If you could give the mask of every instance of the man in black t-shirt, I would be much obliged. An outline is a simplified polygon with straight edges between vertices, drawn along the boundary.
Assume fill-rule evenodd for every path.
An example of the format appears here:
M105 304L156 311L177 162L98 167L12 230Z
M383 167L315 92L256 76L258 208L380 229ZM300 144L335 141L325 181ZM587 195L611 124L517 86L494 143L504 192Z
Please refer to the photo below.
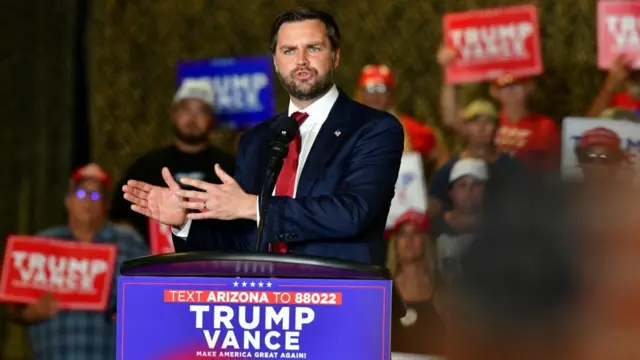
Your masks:
M446 281L449 282L459 275L459 264L460 258L472 241L481 224L482 218L482 208L485 185L489 177L488 166L484 160L473 158L464 158L459 160L453 165L449 178L449 194L454 207L433 219L430 237L436 242L438 269Z
M148 219L130 209L130 203L123 198L122 187L127 179L135 179L159 186L165 186L160 172L163 167L168 167L179 184L182 177L188 177L214 183L221 183L214 171L214 164L219 163L223 170L229 174L233 175L235 163L234 157L209 144L209 137L213 129L214 122L213 109L213 90L209 82L205 80L185 80L175 95L171 110L171 117L174 135L173 144L167 147L150 151L139 158L130 166L115 189L111 207L111 218L115 223L131 226L141 234L145 240L149 243Z

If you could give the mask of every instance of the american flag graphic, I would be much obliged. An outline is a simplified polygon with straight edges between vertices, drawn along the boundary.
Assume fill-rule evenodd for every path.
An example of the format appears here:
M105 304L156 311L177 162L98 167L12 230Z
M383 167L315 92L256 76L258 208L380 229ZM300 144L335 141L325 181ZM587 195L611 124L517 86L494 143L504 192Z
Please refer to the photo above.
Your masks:
M400 200L404 200L405 198L406 191L408 187L409 183L410 185L416 177L416 174L412 173L405 173L398 179L399 184L399 188L397 190L397 195Z

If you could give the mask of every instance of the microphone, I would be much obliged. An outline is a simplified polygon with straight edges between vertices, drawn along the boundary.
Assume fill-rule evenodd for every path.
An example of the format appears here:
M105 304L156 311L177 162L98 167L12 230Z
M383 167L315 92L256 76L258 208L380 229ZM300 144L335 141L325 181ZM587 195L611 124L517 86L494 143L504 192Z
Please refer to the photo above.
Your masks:
M258 226L255 251L259 252L261 247L264 229L264 224L268 209L268 205L275 187L276 181L282 168L284 160L288 153L288 145L294 138L298 131L299 125L296 120L288 116L283 115L276 120L276 129L274 137L269 146L269 159L265 179L259 197L259 208L260 220Z
M277 120L276 124L275 139L270 143L269 150L269 161L267 169L267 173L276 171L279 173L283 163L284 158L288 155L288 145L294 138L298 131L299 125L297 121L292 118L287 116L283 116Z

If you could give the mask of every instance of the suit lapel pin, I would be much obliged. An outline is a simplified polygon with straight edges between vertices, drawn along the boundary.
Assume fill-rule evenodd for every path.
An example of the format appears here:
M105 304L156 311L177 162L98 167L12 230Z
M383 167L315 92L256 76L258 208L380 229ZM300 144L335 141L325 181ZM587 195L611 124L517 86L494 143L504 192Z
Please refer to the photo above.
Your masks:
M334 134L336 137L340 137L341 133L342 134L340 130L336 130L334 133Z

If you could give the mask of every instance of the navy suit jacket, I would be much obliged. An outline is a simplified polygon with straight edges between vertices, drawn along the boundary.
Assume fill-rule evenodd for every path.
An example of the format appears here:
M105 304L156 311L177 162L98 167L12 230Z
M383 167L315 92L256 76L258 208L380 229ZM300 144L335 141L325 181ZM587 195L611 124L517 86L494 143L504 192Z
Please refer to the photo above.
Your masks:
M271 198L265 224L262 250L266 251L268 243L285 241L290 253L355 261L379 265L385 265L387 245L383 234L399 170L404 144L404 132L398 120L389 113L376 110L353 101L340 89L340 94L321 128L304 165L297 187L296 198L276 196ZM201 220L193 221L186 241L173 236L177 251L254 251L257 231L256 221L240 220L233 221ZM245 134L240 140L236 162L235 179L247 193L259 194L264 181L268 160L268 147L273 138L275 117L257 126Z

